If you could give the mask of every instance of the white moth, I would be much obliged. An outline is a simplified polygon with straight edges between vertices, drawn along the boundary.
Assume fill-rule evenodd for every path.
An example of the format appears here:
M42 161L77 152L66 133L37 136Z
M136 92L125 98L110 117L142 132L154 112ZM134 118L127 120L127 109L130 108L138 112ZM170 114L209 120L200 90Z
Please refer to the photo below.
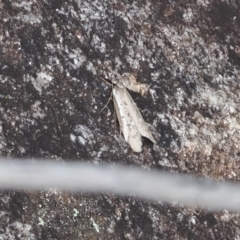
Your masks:
M137 83L135 78L130 76L130 77L123 79L123 81L117 83L113 88L113 98L114 106L116 110L117 116L120 126L121 131L126 141L134 152L142 152L142 141L141 136L145 137L149 139L154 143L156 142L151 133L146 122L144 120L136 105L127 90L126 87L131 90L141 93L142 95L145 94L148 89L147 85Z

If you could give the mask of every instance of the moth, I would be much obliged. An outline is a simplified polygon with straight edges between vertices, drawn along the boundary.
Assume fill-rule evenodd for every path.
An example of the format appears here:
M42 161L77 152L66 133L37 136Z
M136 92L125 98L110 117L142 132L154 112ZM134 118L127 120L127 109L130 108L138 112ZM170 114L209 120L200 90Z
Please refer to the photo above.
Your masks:
M132 98L128 92L127 88L130 90L137 92L143 95L148 91L148 87L146 84L142 84L138 83L133 75L129 75L128 77L124 77L121 82L116 83L113 87L113 93L112 91L114 105L121 131L123 135L126 142L130 145L131 149L135 152L142 152L142 136L148 138L154 143L156 142L147 124L144 120L141 114Z

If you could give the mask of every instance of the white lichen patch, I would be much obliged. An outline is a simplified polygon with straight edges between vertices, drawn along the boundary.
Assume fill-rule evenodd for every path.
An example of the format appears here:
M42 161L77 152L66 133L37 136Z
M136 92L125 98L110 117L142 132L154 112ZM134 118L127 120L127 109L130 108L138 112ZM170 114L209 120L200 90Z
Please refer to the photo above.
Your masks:
M32 227L31 225L22 223L18 221L16 221L12 223L5 229L4 233L1 232L0 235L0 239L9 239L13 240L18 239L35 240L36 238L36 237L33 232ZM16 237L17 234L17 239Z
M79 216L79 212L75 207L73 210L73 218L77 218L75 217Z
M26 11L30 12L32 7L34 3L34 1L29 1L31 2L27 1L20 1L22 0L18 1L19 0L15 1L12 3L12 6L17 8L24 9Z
M44 226L45 224L44 220L40 217L38 219L38 225L40 226Z
M78 68L83 65L84 62L86 62L86 57L82 52L80 49L71 49L70 53L69 54L69 59L73 61L73 64L69 63L74 68Z
M191 8L187 8L184 12L183 17L184 21L189 22L189 23L193 20L194 16L194 15Z
M87 143L92 144L94 139L94 136L92 132L87 126L83 125L77 125L76 127L75 125L74 131L80 144L85 145Z
M77 137L73 134L71 132L70 136L70 140L74 143L76 142Z
M95 231L98 233L100 232L100 227L99 226L91 216L90 221Z
M37 79L36 77L35 82L41 89L43 88L47 88L53 79L54 78L50 75L44 72L41 72L37 73Z
M26 23L35 24L40 24L42 20L42 17L40 16L35 15L31 14L26 14L28 15L21 15L14 17L16 20L19 20Z
M50 84L52 82L53 78L50 74L48 74L45 72L40 72L36 74L37 76L36 78L27 74L24 77L24 81L27 82L31 81L35 89L41 94L42 92L42 90L46 89Z
M32 115L34 118L38 118L42 119L47 115L43 112L45 111L40 107L41 103L40 101L35 101L35 103L31 105L31 109Z

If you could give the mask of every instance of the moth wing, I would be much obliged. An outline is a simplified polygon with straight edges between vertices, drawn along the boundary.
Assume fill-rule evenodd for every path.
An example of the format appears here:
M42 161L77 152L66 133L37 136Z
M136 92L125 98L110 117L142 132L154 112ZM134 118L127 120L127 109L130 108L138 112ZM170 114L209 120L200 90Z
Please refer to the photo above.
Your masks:
M130 96L125 88L121 88L116 86L113 89L113 97L114 105L116 110L117 116L120 126L120 128L126 141L126 143L127 141L134 152L141 152L142 148L142 144L141 133L140 133L136 123L132 117L132 116L131 112L134 111L132 104L133 103L128 100Z
M131 148L134 152L141 152L142 150L142 142L141 135L136 126L133 128L128 129L130 130L129 138L126 140L129 144Z
M144 120L142 116L135 103L130 95L125 88L125 94L129 96L127 97L126 98L126 103L129 105L134 105L130 113L132 118L134 121L141 135L149 139L154 143L156 143L156 142L147 124Z

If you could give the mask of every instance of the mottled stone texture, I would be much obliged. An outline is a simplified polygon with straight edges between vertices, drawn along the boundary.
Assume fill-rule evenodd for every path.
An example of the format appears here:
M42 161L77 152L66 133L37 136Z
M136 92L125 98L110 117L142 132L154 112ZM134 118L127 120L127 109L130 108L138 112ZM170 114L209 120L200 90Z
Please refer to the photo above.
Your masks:
M239 2L235 0L197 0L163 1L155 0L103 1L97 0L42 1L1 0L0 6L0 155L5 156L62 159L75 159L81 161L133 164L145 167L212 177L216 179L238 181L240 174L240 104L240 13ZM171 205L149 203L132 198L119 198L109 195L96 196L67 194L53 189L47 192L36 193L28 192L0 192L0 239L47 239L56 240L91 239L240 239L240 215L227 212L214 213ZM155 145L145 139L142 154L134 154L119 134L119 128L115 126L112 102L101 112L111 94L111 88L103 82L101 78L119 82L123 73L133 73L140 82L149 84L151 91L145 99L137 94L132 95L147 122L151 124L154 137L158 140Z

